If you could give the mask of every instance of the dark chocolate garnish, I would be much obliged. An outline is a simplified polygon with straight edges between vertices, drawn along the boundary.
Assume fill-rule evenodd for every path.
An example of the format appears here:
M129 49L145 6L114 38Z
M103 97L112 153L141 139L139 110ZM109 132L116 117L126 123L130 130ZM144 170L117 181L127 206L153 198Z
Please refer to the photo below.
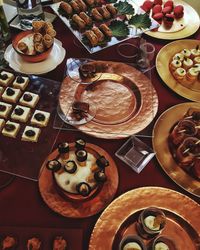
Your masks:
M5 128L5 130L9 132L14 131L16 127L15 126L14 124L6 124L4 128Z
M77 149L78 150L84 149L86 144L86 141L83 139L80 138L75 141L75 146Z
M82 112L84 113L88 113L89 109L89 104L85 102L76 101L74 102L73 102L72 106L73 112L78 113Z
M109 166L109 161L103 156L102 156L96 160L96 163L99 168L103 169L108 166Z
M25 79L21 76L17 76L16 82L20 84L24 83L25 81Z
M35 131L31 130L27 130L25 133L26 136L31 137L35 136L36 132L35 134Z
M90 185L84 182L80 182L82 183L79 183L76 187L78 193L85 197L89 195L91 191L91 187L89 186Z
M33 98L31 94L25 94L24 93L23 98L26 102L28 102L32 101Z
M14 111L15 113L15 114L19 116L23 115L24 111L22 108L18 107L17 108L16 107Z
M97 182L104 182L108 179L107 178L104 171L97 171L99 172L95 172L94 177Z
M1 105L0 103L0 112L4 112L6 110L6 106L5 105Z
M54 159L55 160L51 160L47 162L47 165L46 165L49 170L53 171L57 172L56 171L60 170L60 169L62 166L60 162L58 160Z
M69 151L69 144L66 142L62 142L64 143L60 143L58 146L58 152L61 154L70 152Z
M8 75L6 74L0 74L0 79L4 80L8 79Z
M11 88L7 88L6 90L6 94L9 96L13 96L15 93L15 91Z
M38 121L44 121L45 119L45 115L41 113L38 113L34 115L34 118Z
M70 160L68 161L67 161L66 165L64 167L65 171L69 173L75 173L77 169L77 166L75 162L71 160Z
M78 150L75 152L77 159L79 162L83 162L87 160L87 151L82 149L83 150Z

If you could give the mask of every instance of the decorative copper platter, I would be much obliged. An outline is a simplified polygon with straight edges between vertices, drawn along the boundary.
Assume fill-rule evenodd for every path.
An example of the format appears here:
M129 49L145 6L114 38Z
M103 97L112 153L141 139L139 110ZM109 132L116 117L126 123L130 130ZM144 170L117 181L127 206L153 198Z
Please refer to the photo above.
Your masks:
M109 204L113 198L117 190L119 180L118 171L115 163L109 154L101 148L95 145L87 143L86 150L91 150L96 151L99 155L103 155L108 160L110 165L106 168L106 172L107 180L97 194L93 197L84 201L77 202L70 199L64 198L56 189L52 173L46 168L46 164L48 160L55 159L58 154L57 150L54 151L48 156L41 169L39 180L39 189L42 197L46 204L54 211L66 217L77 218L83 218L91 216L99 212Z
M182 96L190 100L195 101L200 101L200 82L198 81L195 82L191 84L191 83L185 84L187 83L181 83L176 80L173 76L169 68L169 65L173 56L177 53L184 49L191 49L196 48L196 46L200 44L199 40L179 40L170 43L163 47L159 52L156 59L156 66L158 73L167 86L173 90L173 91Z
M200 215L200 206L191 199L186 196L172 190L158 187L143 187L127 192L116 199L107 207L98 220L93 230L89 245L89 250L97 249L102 250L106 249L110 250L118 249L119 243L122 239L122 238L128 234L134 235L136 233L135 224L139 214L142 210L151 206L157 207L161 209L166 213L167 221L165 229L161 233L172 237L178 249L185 250L197 250L200 243L200 226L197 219ZM144 240L145 244L149 243Z
M172 180L182 188L196 196L200 197L200 181L195 179L186 172L176 163L171 154L168 144L168 138L170 130L175 123L180 120L183 116L188 110L190 108L195 108L200 109L200 103L189 103L183 103L172 107L163 113L158 119L154 127L153 132L153 147L156 154L157 159L163 169Z
M77 128L86 133L100 138L113 139L123 138L139 132L145 128L154 118L157 112L158 106L158 100L156 92L149 79L142 73L134 68L123 63L119 63L107 61L94 61L93 63L96 67L104 69L99 78L95 82L90 85L82 85L76 82L69 77L65 78L62 84L59 98L60 110L66 115L74 98L79 100L88 102L96 106L96 115L93 120L83 125L77 126Z
M185 38L190 36L195 33L198 29L200 25L200 21L198 13L196 12L194 8L185 2L181 0L175 0L173 1L175 5L182 5L184 8L184 16L181 21L184 28L182 29L173 29L173 25L172 28L169 30L164 30L164 29L161 24L161 31L148 31L145 33L152 37L160 39L171 40L173 40ZM137 4L140 5L144 2L144 0L141 0L137 1Z

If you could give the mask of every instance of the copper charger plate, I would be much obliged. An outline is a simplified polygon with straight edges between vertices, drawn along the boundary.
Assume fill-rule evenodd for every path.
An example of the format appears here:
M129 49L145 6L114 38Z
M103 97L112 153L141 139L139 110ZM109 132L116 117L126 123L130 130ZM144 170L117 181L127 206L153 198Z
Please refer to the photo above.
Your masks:
M135 225L141 211L146 208L154 206L162 209L165 213L167 218L167 222L165 227L161 234L171 237L174 241L176 243L177 249L186 250L197 250L200 243L200 225L198 219L200 216L200 206L190 198L184 195L172 190L159 187L143 187L127 192L116 199L103 211L94 228L90 239L89 250L99 249L100 250L117 250L120 242L124 236L137 234ZM149 241L144 240L145 245L149 244Z
M175 0L173 1L175 5L182 5L184 8L184 12L186 16L186 24L184 28L178 31L174 32L167 32L151 31L147 31L146 34L150 36L155 38L169 40L173 40L185 38L190 36L196 32L199 29L200 23L199 15L198 14L194 8L185 2L181 0Z
M184 49L189 49L196 48L197 45L200 45L200 41L198 40L191 40L185 39L187 40L181 40L172 42L163 47L159 52L156 59L156 68L160 77L165 83L165 84L175 92L183 97L193 101L200 101L200 82L198 81L191 83L185 84L187 83L181 83L176 80L173 76L171 72L170 73L169 65L173 56L177 53Z
M196 180L181 168L174 160L170 152L168 144L168 137L171 129L174 124L182 118L189 108L196 108L200 110L200 103L193 103L183 103L172 107L165 111L157 120L153 130L153 148L156 153L156 157L162 168L171 179L178 185L190 193L200 198L200 181Z
M57 150L53 151L47 158L42 166L40 173L39 182L39 189L42 197L45 203L54 211L66 217L77 218L83 218L91 216L99 212L105 208L109 204L113 198L117 190L118 186L119 179L117 167L111 156L105 151L101 148L93 144L86 143L86 150L91 149L99 154L104 156L109 161L110 165L106 168L106 172L107 180L103 185L99 192L92 198L85 201L79 201L81 202L73 201L70 199L64 198L60 195L55 186L52 173L46 167L46 162L51 159L54 159L58 154Z
M93 63L95 67L103 69L96 81L89 85L80 84L76 82L69 77L65 78L62 84L59 99L60 108L63 114L67 114L69 108L75 97L75 99L87 102L91 105L95 105L96 109L96 114L93 120L83 125L77 126L77 128L85 133L99 138L114 139L124 138L139 132L149 125L156 115L158 107L158 98L155 90L149 79L144 74L132 67L122 63L107 61L94 61Z

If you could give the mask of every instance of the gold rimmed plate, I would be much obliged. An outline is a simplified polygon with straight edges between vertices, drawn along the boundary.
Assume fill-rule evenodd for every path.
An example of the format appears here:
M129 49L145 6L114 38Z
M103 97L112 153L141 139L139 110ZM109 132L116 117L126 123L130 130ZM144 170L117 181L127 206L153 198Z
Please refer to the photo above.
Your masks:
M83 218L88 217L100 212L102 210L112 201L117 190L118 186L119 179L117 167L114 161L110 155L105 151L101 148L93 144L87 143L86 149L98 155L103 155L109 162L109 166L105 169L106 173L107 179L100 189L87 199L83 200L73 200L73 196L71 194L69 198L62 196L56 187L54 178L51 172L46 168L46 164L48 160L55 159L58 155L58 151L56 150L51 153L47 158L41 168L39 180L39 189L42 197L44 201L52 210L61 215L65 217L76 218ZM69 147L72 147L71 143Z
M174 5L182 5L184 8L184 17L179 20L175 20L173 25L172 28L166 30L162 24L158 31L147 31L146 34L150 36L155 38L169 40L173 40L185 38L190 36L196 32L199 29L200 23L199 15L198 14L192 6L181 0L174 0ZM144 1L145 0L140 0L138 4L141 5Z
M132 67L123 63L104 61L94 61L93 63L96 68L101 68L100 77L94 83L87 85L78 83L74 81L69 77L65 78L62 84L59 99L60 109L65 114L68 110L75 97L76 100L80 100L84 102L87 102L96 107L96 114L93 120L83 125L76 127L80 130L86 133L100 138L113 139L123 138L139 132L146 128L156 115L158 107L158 98L155 90L149 78L147 78L144 74Z
M189 108L195 108L200 110L200 103L193 103L183 103L172 107L164 112L158 119L154 127L153 132L153 147L156 154L156 157L162 168L173 181L178 185L190 193L200 198L200 181L194 178L186 172L177 164L173 158L169 148L168 142L168 138L170 131L174 124L176 124L179 120L183 118L184 114L188 111Z
M159 52L156 59L156 68L160 77L164 81L166 85L170 88L176 93L190 100L199 102L200 100L200 82L197 80L196 82L187 84L186 82L182 83L177 81L172 74L170 70L169 65L173 57L176 53L178 53L184 49L195 49L197 45L200 45L200 41L198 40L191 40L187 39L185 40L180 40L172 42L163 47Z
M200 215L200 207L198 204L188 197L172 190L158 187L142 187L128 192L115 199L104 211L98 220L94 228L90 239L89 250L97 249L100 250L114 250L119 248L119 245L122 239L128 235L137 235L136 224L139 215L143 209L154 206L161 209L165 212L167 221L164 229L161 234L172 238L177 248L183 250L187 249L194 250L198 249L200 233L200 226L197 219ZM145 245L149 245L149 240L144 240Z

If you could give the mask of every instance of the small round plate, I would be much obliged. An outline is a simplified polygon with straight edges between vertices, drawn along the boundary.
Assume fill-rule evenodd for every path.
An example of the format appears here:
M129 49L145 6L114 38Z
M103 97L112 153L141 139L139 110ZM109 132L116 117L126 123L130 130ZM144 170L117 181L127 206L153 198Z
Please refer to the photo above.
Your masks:
M142 210L149 207L157 207L161 209L166 213L167 221L165 228L161 234L169 235L175 242L177 246L177 249L186 249L195 250L199 247L200 225L197 219L200 215L200 207L198 204L188 197L172 190L159 187L143 187L132 190L122 195L113 201L104 211L99 218L94 228L90 239L89 250L97 249L100 250L113 250L118 249L122 239L128 235L137 235L137 233L135 225L139 215ZM150 243L144 240L146 246Z
M195 108L200 110L200 103L194 103L191 102L187 103L183 103L172 107L164 112L157 120L153 130L153 148L156 153L156 157L160 164L163 169L170 178L178 185L195 196L200 197L200 181L196 180L186 172L176 163L171 154L168 143L168 137L171 129L173 125L177 123L184 115L188 110L190 108Z
M27 74L35 74L37 75L44 74L54 69L64 60L66 52L64 48L63 49L62 44L59 40L55 39L53 47L50 54L47 59L41 62L35 63L30 63L23 60L15 51L12 46L13 45L9 45L6 49L4 56L7 61L9 62L9 66L16 71L19 72Z
M200 45L200 44L199 40L191 40L185 39L187 40L180 40L172 42L168 44L161 49L157 55L156 60L156 68L158 72L158 73L167 86L173 90L176 93L190 100L195 101L200 101L200 82L198 81L194 83L182 84L175 79L172 74L169 68L169 65L171 61L173 56L177 53L178 53L184 49L193 49L197 47L195 46Z
M91 216L98 213L108 205L113 199L118 187L119 178L118 173L117 167L111 156L105 151L101 148L93 144L87 143L86 149L89 148L98 153L99 155L103 155L108 160L110 165L106 168L106 172L107 180L103 185L99 191L90 199L84 201L76 202L69 199L65 198L59 193L55 187L55 185L52 173L46 167L46 162L51 159L52 159L56 152L52 152L47 158L42 167L40 172L39 183L39 189L42 197L46 204L54 211L66 217L77 218L83 218Z

